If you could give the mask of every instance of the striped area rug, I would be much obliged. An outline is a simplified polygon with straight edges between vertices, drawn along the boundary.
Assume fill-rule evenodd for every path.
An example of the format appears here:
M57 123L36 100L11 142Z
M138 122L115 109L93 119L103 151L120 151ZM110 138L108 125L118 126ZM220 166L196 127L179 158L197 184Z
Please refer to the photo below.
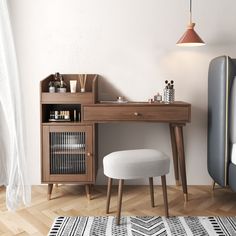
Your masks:
M91 216L83 216L81 217L60 217L56 218L48 235L51 236L66 236L70 235L77 236L148 236L196 236L231 236L236 235L236 217L173 217L167 218L158 216L154 217L147 216L143 217L121 217L121 225L116 227L116 218L113 216L101 216L97 217Z

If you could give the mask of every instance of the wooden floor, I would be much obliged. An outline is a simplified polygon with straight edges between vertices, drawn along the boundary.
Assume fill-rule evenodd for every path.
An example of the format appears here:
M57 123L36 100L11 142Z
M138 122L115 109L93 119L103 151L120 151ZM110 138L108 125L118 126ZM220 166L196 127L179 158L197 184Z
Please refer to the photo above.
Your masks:
M5 189L0 187L0 236L21 235L41 235L46 236L55 217L59 216L105 215L106 186L95 186L93 189L93 199L89 201L85 196L85 191L83 186L71 186L62 185L53 189L52 200L47 201L47 186L32 186L32 203L30 207L19 209L16 213L6 211L5 200ZM210 186L189 186L189 201L184 203L181 187L168 186L168 196L170 216L181 216L185 215L200 216L218 215L223 216L236 216L236 194L227 189L221 189L217 187L213 194ZM148 186L124 186L124 192L122 210L122 215L164 215L164 209L163 204L162 191L160 187L155 186L155 208L151 208L149 190ZM111 215L114 215L116 210L116 201L117 185L112 189L111 210Z

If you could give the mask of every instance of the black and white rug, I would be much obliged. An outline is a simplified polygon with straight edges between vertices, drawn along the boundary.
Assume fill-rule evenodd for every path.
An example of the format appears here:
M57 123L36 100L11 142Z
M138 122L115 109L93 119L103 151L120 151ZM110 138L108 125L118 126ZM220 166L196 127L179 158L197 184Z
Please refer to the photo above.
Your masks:
M84 217L60 217L56 218L48 236L114 236L170 236L232 236L236 235L236 217L172 217L168 218L162 217L152 217L148 216L142 217L121 217L121 225L116 227L116 218L112 216L87 217L83 216Z

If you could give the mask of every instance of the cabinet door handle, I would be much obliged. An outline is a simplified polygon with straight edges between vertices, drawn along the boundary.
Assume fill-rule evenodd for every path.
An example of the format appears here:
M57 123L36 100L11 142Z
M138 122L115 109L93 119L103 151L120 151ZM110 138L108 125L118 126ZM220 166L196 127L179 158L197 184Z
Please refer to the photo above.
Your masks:
M134 112L135 117L136 116L137 116L141 115L137 112Z
M87 154L88 157L92 156L92 155L89 151Z

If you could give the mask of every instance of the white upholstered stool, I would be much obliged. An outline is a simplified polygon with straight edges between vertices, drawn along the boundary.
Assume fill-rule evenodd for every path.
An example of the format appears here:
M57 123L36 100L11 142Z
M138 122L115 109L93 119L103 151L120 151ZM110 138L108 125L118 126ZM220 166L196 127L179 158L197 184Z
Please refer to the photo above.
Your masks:
M165 213L168 218L168 204L167 200L166 179L165 175L169 172L170 160L168 156L159 151L151 149L136 149L138 150L133 150L119 151L111 153L104 157L103 162L104 169L104 173L108 178L107 199L106 212L108 215L109 211L110 199L111 193L112 179L119 179L118 199L117 222L118 226L120 222L121 207L122 199L123 187L124 179L130 179L149 178L150 189L151 199L151 204L153 208L154 206L153 177L161 176L163 193L165 209Z

